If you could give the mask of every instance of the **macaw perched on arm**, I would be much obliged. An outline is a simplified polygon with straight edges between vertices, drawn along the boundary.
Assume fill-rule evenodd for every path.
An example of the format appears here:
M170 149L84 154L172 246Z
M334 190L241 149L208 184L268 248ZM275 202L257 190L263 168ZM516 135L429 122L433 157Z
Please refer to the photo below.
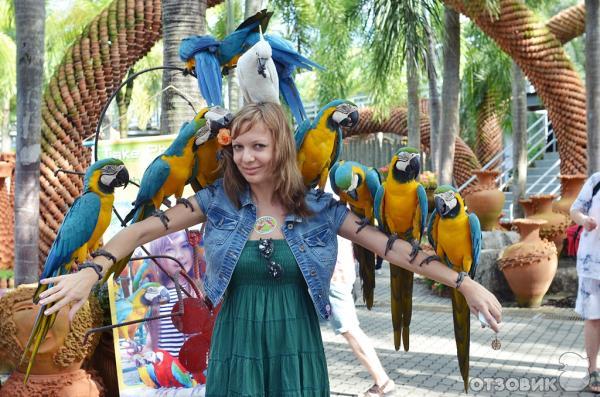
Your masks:
M208 106L223 106L222 91L222 84L221 65L219 61L217 52L221 43L213 37L209 35L199 36L197 35L184 38L181 42L179 48L179 55L181 60L186 62L186 68L192 75L196 76L200 92L202 96L206 101Z
M239 58L247 47L247 40L249 35L260 31L265 32L273 12L268 12L265 8L244 21L231 33L226 36L221 42L218 52L219 61L223 69L223 75L227 75L229 70L236 67Z
M341 151L343 135L341 127L352 127L358 123L359 114L357 106L346 100L337 99L322 107L312 123L307 120L299 125L295 133L295 139L297 154L297 163L303 177L305 186L312 189L316 186L324 190L330 168L337 160Z
M333 191L339 196L341 201L349 204L352 211L363 219L358 231L367 225L375 225L374 206L374 200L381 183L379 172L374 169L353 161L338 161L332 167L330 173L330 180ZM373 305L375 282L375 255L370 251L353 243L355 257L359 263L359 272L362 282L363 298L369 311Z
M223 128L228 128L234 116L228 110L221 108L213 108L205 117L208 121L208 127L209 135L203 143L197 145L195 160L190 183L196 193L203 188L215 182L221 175L219 169L218 154L222 147L217 137L219 131Z
M263 36L272 48L272 56L278 75L280 92L291 111L297 124L299 125L308 118L306 113L298 90L295 84L293 77L294 72L299 68L309 70L316 68L324 70L322 66L299 54L292 43L285 39L277 35L267 35ZM249 35L246 44L247 48L251 47L257 43L260 39L259 33L254 33Z
M243 95L245 103L271 102L279 104L279 83L278 74L272 58L272 48L264 38L261 30L260 35L260 40L243 54L238 60L237 71L240 89Z
M110 158L98 161L91 165L86 172L84 179L84 193L77 198L65 216L45 262L41 279L68 274L72 269L74 262L81 263L85 261L88 255L99 247L103 235L110 223L114 198L114 188L126 186L129 180L128 172L122 161ZM26 383L37 352L49 329L53 326L57 313L53 313L49 316L44 315L44 311L52 307L54 302L41 307L36 317L32 331L23 353L22 362L31 353L25 377ZM33 296L33 302L37 304L40 299L40 294L52 287L52 284L39 284Z
M399 238L410 242L413 247L411 258L415 257L418 252L421 238L424 234L427 215L427 199L425 190L421 184L416 180L420 172L420 160L418 150L409 147L405 147L398 150L391 160L387 178L379 189L375 199L375 211L380 227L386 232L391 234L386 251L390 249L394 241ZM413 273L397 266L391 265L390 269L391 307L395 349L399 350L402 341L405 351L409 351L409 330L412 314Z
M442 185L437 188L434 193L435 208L431 215L428 225L428 238L438 257L456 272L467 272L472 279L474 279L481 250L481 243L482 239L480 223L475 214L468 214L465 208L464 201L456 189L448 185ZM468 389L469 377L470 316L470 310L464 297L457 289L451 289L452 298L454 329L459 367L464 383L465 393Z
M181 203L192 209L193 208L187 199L182 198L184 187L190 181L195 160L196 149L207 141L213 133L208 128L204 128L207 123L207 117L216 109L220 108L204 108L198 112L192 121L184 123L178 135L164 153L156 157L146 169L143 175L136 198L133 204L134 208L125 217L124 222L133 224L153 215L158 216L167 228L168 219L159 209L164 200L174 194L177 199L177 203ZM111 274L119 275L127 265L132 253L111 266L101 282L107 281Z
M163 304L169 302L170 298L169 292L167 288L156 282L146 282L131 295L126 299L121 299L116 301L117 317L117 322L122 323L128 321L138 320L149 316L151 312L151 306ZM133 340L136 331L141 323L137 323L126 326L119 327L119 333L122 338Z

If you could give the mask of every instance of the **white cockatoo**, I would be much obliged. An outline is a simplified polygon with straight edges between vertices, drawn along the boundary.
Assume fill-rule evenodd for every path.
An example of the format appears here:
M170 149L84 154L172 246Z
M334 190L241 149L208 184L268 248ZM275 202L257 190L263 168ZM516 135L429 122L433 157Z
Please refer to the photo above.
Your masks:
M260 40L240 57L237 63L237 70L240 88L246 103L269 102L280 103L279 96L279 81L278 76L274 62L272 58L272 49L270 45L264 38L261 29L260 34Z

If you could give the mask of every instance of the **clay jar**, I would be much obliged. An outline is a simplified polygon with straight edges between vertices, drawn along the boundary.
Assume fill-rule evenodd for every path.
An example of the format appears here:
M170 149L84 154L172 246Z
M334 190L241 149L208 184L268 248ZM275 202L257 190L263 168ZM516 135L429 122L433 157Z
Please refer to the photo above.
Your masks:
M465 204L469 210L477 215L481 224L482 231L490 231L498 226L498 220L503 208L505 199L504 193L500 191L497 187L495 180L500 173L496 171L484 170L475 170L474 172L479 182L477 185L472 188L468 195L465 196Z
M570 217L552 211L552 203L556 196L551 194L542 194L528 197L533 201L536 210L535 214L529 217L531 219L542 219L548 222L540 227L540 237L554 242L558 253L562 252L563 244L566 237L566 229L571 223Z
M539 307L556 273L558 262L557 251L554 243L540 237L539 230L541 226L547 224L547 220L537 219L529 219L518 218L513 221L513 225L518 228L521 238L519 242L508 247L502 252L498 261L499 268L503 273L511 289L515 295L519 306L524 307Z
M536 209L535 208L534 203L531 199L527 198L524 199L519 199L519 203L522 207L524 211L524 215L527 219L528 218L536 213Z
M587 178L586 174L577 174L573 175L560 175L559 178L561 182L561 199L553 203L553 212L560 213L570 216L570 208L580 191Z

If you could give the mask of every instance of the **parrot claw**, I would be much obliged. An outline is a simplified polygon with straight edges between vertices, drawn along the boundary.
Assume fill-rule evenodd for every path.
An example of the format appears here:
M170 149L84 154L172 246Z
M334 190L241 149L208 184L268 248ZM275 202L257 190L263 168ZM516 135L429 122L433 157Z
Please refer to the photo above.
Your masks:
M194 209L191 203L188 199L184 198L179 198L176 200L176 204L182 204L187 208L191 209L192 212L194 212Z
M165 214L164 212L160 210L156 210L153 215L154 216L158 217L165 227L165 229L169 230L168 229L168 223L170 220Z
M421 249L420 245L418 241L413 239L410 242L412 249L409 255L409 262L412 263L415 259L418 253Z
M316 189L316 197L317 201L320 200L325 193L326 192L322 189Z
M356 221L356 224L359 225L358 229L356 230L356 234L357 234L363 229L367 226L370 225L370 221L365 217L363 217L358 221Z
M167 208L171 208L172 207L171 202L168 198L164 198L162 202L162 204L166 206Z
M386 246L386 250L385 251L384 256L387 256L388 251L392 249L393 245L394 242L399 238L398 234L394 233L389 236Z
M418 265L421 266L424 264L428 264L433 261L436 260L442 262L442 258L436 255L432 255L427 257Z

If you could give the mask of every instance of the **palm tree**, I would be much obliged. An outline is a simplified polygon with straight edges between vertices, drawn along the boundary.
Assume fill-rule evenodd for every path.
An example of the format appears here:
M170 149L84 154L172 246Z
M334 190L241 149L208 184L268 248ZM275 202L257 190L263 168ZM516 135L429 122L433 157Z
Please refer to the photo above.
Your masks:
M425 26L427 38L428 49L426 57L429 97L428 103L431 129L430 134L430 156L431 170L437 174L439 167L438 161L439 157L439 135L441 112L441 98L439 92L438 86L437 63L435 47L436 43L436 39L432 30L428 19Z
M454 157L455 139L459 134L459 108L460 78L459 74L460 66L460 27L459 14L449 7L445 7L444 16L444 23L446 35L444 43L444 62L442 96L442 113L440 126L439 179L440 184L452 184L452 177Z
M206 16L207 0L162 0L163 44L163 62L165 66L182 66L178 54L178 50L181 40L189 35L202 34L206 31ZM194 98L193 102L198 102L199 95L196 80L175 71L164 70L163 75L162 87L161 124L160 128L163 133L178 131L183 122L191 119L195 115L185 98L189 97Z
M516 205L513 206L513 216L518 218L524 216L524 212L522 207L519 203L519 199L525 194L527 174L527 129L525 80L522 72L517 64L513 60L511 69L512 79L512 115L513 137L513 175L511 189L513 193L513 201Z
M600 70L598 63L600 56L600 0L585 0L586 12L586 26L585 30L586 34L585 46L586 60L586 85L587 113L588 155L588 165L587 170L590 175L595 172L600 171L600 133L597 128L600 128Z
M41 0L21 0L15 2L17 65L17 154L15 178L15 284L30 283L37 281L38 263L38 241L40 154L41 124L41 104L44 70L44 48L45 2Z

